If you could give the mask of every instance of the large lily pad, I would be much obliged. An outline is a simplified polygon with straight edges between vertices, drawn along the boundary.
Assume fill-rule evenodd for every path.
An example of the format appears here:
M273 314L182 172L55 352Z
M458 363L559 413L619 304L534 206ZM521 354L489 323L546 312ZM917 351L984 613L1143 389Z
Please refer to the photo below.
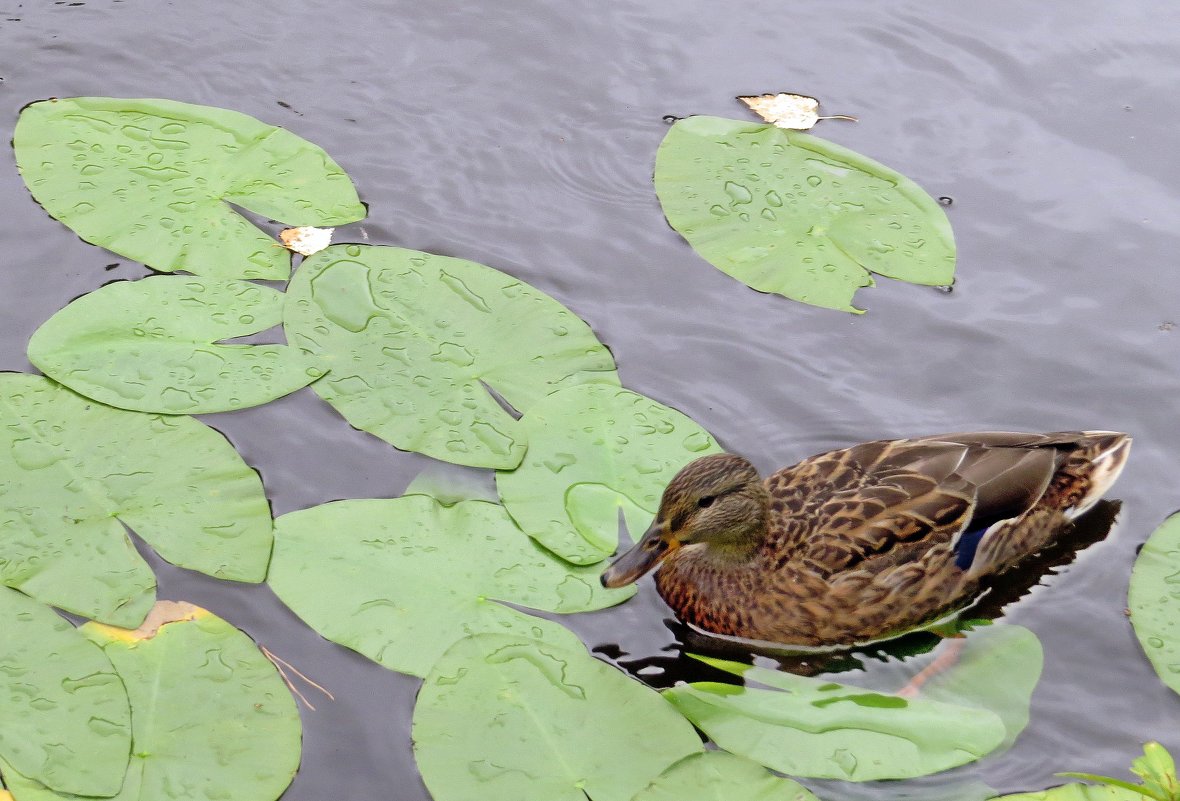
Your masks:
M524 535L499 504L467 500L448 507L423 494L394 499L334 502L281 516L276 522L274 555L267 581L279 597L306 622L326 638L353 649L391 669L423 677L452 642L469 634L488 631L534 636L536 619L496 602L502 601L561 614L602 608L624 601L635 589L607 590L600 586L596 569L566 565Z
M126 626L138 626L153 603L155 578L128 538L124 524L140 535L170 562L224 579L257 582L264 578L271 545L272 521L259 477L219 433L190 417L154 416L114 409L88 400L44 378L25 374L0 373L0 583L79 615Z
M928 285L946 285L954 281L955 249L949 222L938 203L910 179L860 154L821 139L769 125L698 115L674 123L658 150L654 184L668 222L711 264L755 289L824 307L860 313L851 303L857 288L873 285L872 274Z
M710 751L689 756L672 766L636 796L633 801L818 801L812 793L795 781L775 776L754 762L723 752Z
M70 624L43 605L11 589L0 587L0 615L4 634L0 639L0 758L20 772L57 791L93 796L114 796L122 786L131 746L131 725L127 694L108 657Z
M260 405L298 389L324 374L312 356L282 345L214 344L221 340L253 334L281 323L283 293L250 282L177 276L160 276L137 281L113 283L75 300L44 323L29 341L28 359L50 377L84 395L111 406L140 411L177 414L218 412Z
M106 652L125 685L131 706L133 750L122 789L114 801L157 801L168 798L217 799L221 801L271 801L279 797L293 779L300 760L302 729L296 705L274 666L244 633L204 610L185 603L162 602L142 629L132 631L89 623L80 630ZM19 801L58 801L62 797L1 763L5 779Z
M1151 536L1141 550L1135 562L1130 582L1129 601L1132 625L1142 647L1162 681L1175 691L1180 693L1180 515L1172 515Z
M927 682L919 698L908 699L855 686L702 657L706 663L775 689L767 690L707 682L679 686L664 692L672 703L722 748L790 775L858 781L909 778L934 773L973 761L1010 743L1027 723L1029 700L1042 666L1041 648L1034 635L1023 628L1004 626L970 638L955 667Z
M517 470L497 472L497 487L506 508L524 531L566 560L583 565L601 561L615 550L618 540L618 516L622 508L631 532L637 536L652 522L664 488L679 469L695 458L721 450L708 432L683 414L629 390L607 385L586 384L561 390L538 402L519 420L529 444L527 455Z
M261 215L293 225L340 225L366 216L348 176L322 149L283 129L233 111L166 100L83 97L37 102L23 109L12 139L18 166L34 198L53 216L77 232L83 239L161 271L181 270L216 277L282 279L290 273L290 253L230 207L231 203Z
M517 636L485 634L461 639L437 662L424 683L415 706L412 730L417 761L423 780L435 801L519 801L524 798L563 801L630 801L668 766L701 749L700 741L690 725L652 690L588 655L583 649Z
M398 448L421 452L449 462L482 467L511 468L520 463L527 445L521 427L486 388L490 387L518 411L526 411L542 398L561 387L588 382L619 384L612 357L585 323L544 293L494 269L468 261L390 247L349 245L331 247L305 261L290 285L284 320L289 342L324 360L331 372L313 386L316 392L344 415L353 426L377 435Z

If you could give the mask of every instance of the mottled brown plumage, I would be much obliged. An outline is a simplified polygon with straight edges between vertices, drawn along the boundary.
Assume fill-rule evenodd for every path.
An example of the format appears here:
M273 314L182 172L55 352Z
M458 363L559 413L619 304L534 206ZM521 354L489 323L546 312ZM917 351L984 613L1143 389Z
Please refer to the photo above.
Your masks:
M655 578L659 593L684 621L706 632L769 642L810 646L845 645L889 637L932 620L972 599L984 578L998 574L1051 543L1071 519L1092 506L1113 483L1125 464L1131 441L1127 434L1090 431L1043 434L984 432L867 443L814 456L761 480L749 461L731 454L708 455L687 465L666 488L655 522L642 539L603 574L603 584L620 587L659 565Z

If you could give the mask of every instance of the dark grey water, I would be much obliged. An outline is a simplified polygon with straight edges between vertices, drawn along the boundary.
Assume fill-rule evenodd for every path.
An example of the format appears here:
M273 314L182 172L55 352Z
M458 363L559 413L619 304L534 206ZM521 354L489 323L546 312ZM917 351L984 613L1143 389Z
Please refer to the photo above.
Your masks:
M1125 502L1116 532L1010 610L1009 619L1034 629L1046 647L1046 666L1029 727L1011 751L960 771L1005 791L1046 787L1065 768L1121 775L1144 737L1180 750L1180 698L1164 689L1139 651L1122 609L1135 548L1179 501L1180 428L1176 424L1180 386L1180 197L1176 134L1180 121L1180 8L1150 0L951 4L825 0L747 2L459 3L190 0L186 2L0 0L0 118L9 133L23 104L55 95L157 96L232 108L286 127L324 147L355 178L371 218L338 231L337 240L392 244L476 260L507 271L553 295L587 320L615 353L625 385L682 410L767 471L813 452L865 439L975 428L1127 430L1137 438L1131 461L1114 494ZM860 124L822 123L815 133L875 157L955 202L947 209L959 244L959 279L952 294L887 281L857 296L870 314L857 318L755 293L702 262L664 222L649 180L665 114L743 115L732 95L782 89L818 95L827 112L859 115ZM224 617L337 693L305 714L305 760L287 799L426 799L409 750L409 719L417 684L319 639L263 588L222 584L154 561L164 597L192 600ZM263 408L209 418L262 474L277 514L338 498L395 496L429 462L353 430L308 390ZM8 154L0 168L0 370L28 370L24 344L37 325L70 300L111 279L140 277L144 269L82 242L30 201ZM616 643L629 660L658 656L675 641L663 622L669 615L648 583L624 608L566 620L589 644ZM857 797L893 798L887 786L854 791Z

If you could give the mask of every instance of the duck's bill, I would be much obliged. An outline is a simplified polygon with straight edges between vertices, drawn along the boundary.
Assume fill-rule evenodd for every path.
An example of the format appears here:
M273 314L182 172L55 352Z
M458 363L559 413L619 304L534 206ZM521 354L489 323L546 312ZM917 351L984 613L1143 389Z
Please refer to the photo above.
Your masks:
M653 524L636 544L616 560L601 576L603 586L609 588L618 588L634 582L655 568L667 555L671 549L663 527Z

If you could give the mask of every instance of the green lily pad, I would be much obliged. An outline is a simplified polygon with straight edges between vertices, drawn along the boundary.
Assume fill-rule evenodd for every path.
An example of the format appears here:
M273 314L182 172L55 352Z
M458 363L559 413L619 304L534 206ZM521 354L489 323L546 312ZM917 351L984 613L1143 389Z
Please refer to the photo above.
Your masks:
M331 226L363 219L365 211L348 176L322 149L285 130L233 111L166 100L83 97L36 102L23 109L15 129L13 143L19 170L34 198L55 218L92 243L165 272L177 270L224 278L286 279L290 272L290 255L279 243L238 214L229 204L293 225Z
M1139 553L1131 575L1128 604L1131 611L1131 621L1136 635L1144 651L1163 682L1180 694L1180 514L1168 518L1150 537Z
M520 426L488 390L487 386L522 413L560 387L587 382L619 383L611 355L585 323L547 295L499 271L472 262L391 247L349 245L330 247L305 261L289 286L284 321L289 343L323 359L330 372L312 388L357 428L373 433L396 447L468 466L512 468L521 462L527 444Z
M1106 785L1093 785L1070 783L1040 791L1011 794L996 797L993 801L1148 801L1146 796L1128 789Z
M723 752L709 751L689 756L673 765L647 787L635 796L633 801L819 801L812 793L795 781L775 776L754 762Z
M526 798L562 801L629 801L670 765L701 749L700 739L684 719L653 690L588 655L585 650L511 635L482 634L457 641L439 660L425 680L415 706L412 730L416 758L423 780L435 801L519 801Z
M530 447L518 469L497 472L497 487L504 505L523 530L564 559L579 564L592 564L609 556L617 547L619 510L623 509L630 531L637 536L647 528L656 513L663 490L679 469L694 458L721 451L709 433L685 415L632 391L608 385L588 384L560 390L538 402L519 420Z
M89 623L79 630L105 650L127 690L132 712L132 754L124 784L114 801L155 801L168 798L218 799L222 801L272 801L280 796L292 780L300 762L302 729L295 703L277 671L249 637L220 618L189 604L162 601L143 628L133 631ZM6 782L20 801L60 801L62 797L1 762Z
M43 377L6 372L0 375L0 583L20 590L41 601L90 618L126 626L138 626L153 603L155 578L126 535L124 524L142 536L166 561L229 580L260 582L265 576L272 541L272 521L259 477L219 433L190 417L154 416L115 409L87 400Z
M46 321L29 340L28 359L48 376L79 393L107 405L139 411L173 414L193 414L226 411L260 405L297 390L324 374L315 359L293 348L279 345L221 344L217 341L258 333L281 323L283 293L250 282L179 276L158 276L137 281L113 283L77 299Z
M969 639L956 666L926 683L919 698L908 699L851 685L701 657L703 662L775 689L766 690L709 682L684 685L665 691L665 696L722 748L781 772L799 776L860 781L909 778L930 774L974 761L1010 743L1027 723L1029 700L1042 666L1041 647L1033 634L1019 627L1001 626Z
M108 657L69 623L43 605L11 589L0 587L0 616L5 634L0 639L0 758L23 774L57 791L93 796L114 796L122 786L131 746L131 725L127 694Z
M275 548L267 581L281 600L322 636L357 651L393 670L423 677L450 644L467 635L486 631L532 635L537 619L496 602L502 601L545 611L567 613L599 609L619 603L634 594L634 588L602 589L595 569L564 564L524 535L499 504L468 500L446 507L424 494L399 498L334 502L281 516L275 524Z
M810 135L769 125L699 115L675 122L657 151L654 184L668 222L711 264L755 289L818 306L859 313L851 304L857 288L873 285L873 274L925 285L947 285L953 282L956 253L949 222L939 204L909 178L858 153Z

